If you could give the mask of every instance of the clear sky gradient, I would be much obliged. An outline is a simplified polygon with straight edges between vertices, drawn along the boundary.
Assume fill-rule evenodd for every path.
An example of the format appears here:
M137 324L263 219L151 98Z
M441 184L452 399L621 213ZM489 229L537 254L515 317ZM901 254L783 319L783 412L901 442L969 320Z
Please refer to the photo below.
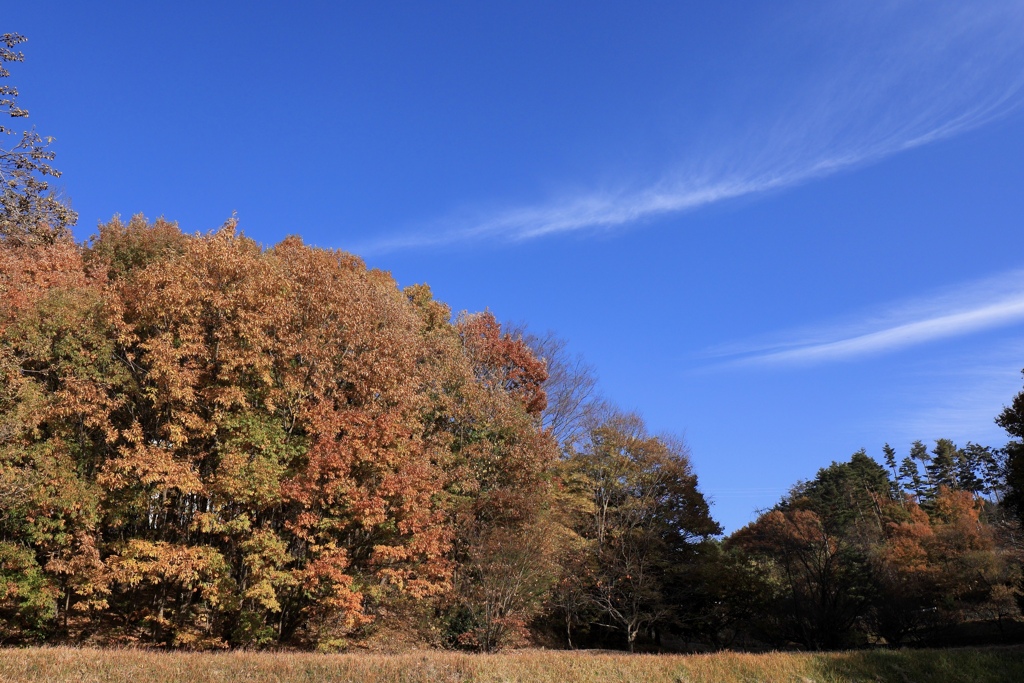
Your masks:
M314 245L351 249L404 284L427 282L455 311L490 309L500 318L556 332L596 367L608 398L645 416L652 430L683 433L716 518L733 531L818 469L863 447L877 459L886 440L904 454L913 439L1003 444L993 418L1021 386L1024 343L1024 1L839 3L659 2L642 3L44 2L4 2L0 30L29 37L11 78L40 133L55 136L62 185L81 216L76 235L83 240L114 213L168 217L187 231L213 230L236 210L243 230L268 246L295 232Z

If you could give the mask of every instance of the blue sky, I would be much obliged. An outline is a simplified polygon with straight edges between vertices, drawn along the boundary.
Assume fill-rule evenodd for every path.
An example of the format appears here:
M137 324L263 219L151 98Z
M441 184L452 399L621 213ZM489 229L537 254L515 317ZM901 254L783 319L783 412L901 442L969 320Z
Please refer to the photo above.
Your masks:
M732 531L802 478L862 447L877 458L886 440L905 453L914 438L1003 443L993 418L1021 387L1024 347L1024 2L740 3L650 3L32 2L5 3L2 30L26 34L26 63L13 66L13 78L39 132L55 136L62 185L80 214L79 239L116 213L168 217L189 231L214 229L236 210L245 233L269 245L294 232L316 245L351 249L404 284L426 282L457 311L490 309L501 318L556 332L596 367L607 396L644 416L653 430L684 433L715 516Z

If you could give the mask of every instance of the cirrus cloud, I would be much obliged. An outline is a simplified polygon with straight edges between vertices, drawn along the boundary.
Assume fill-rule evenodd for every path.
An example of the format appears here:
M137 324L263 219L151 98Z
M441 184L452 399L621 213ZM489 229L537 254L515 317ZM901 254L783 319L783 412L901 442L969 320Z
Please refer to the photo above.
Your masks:
M359 246L356 251L370 253L490 240L517 242L558 234L615 230L728 200L792 187L973 130L1020 108L1024 97L1024 3L1002 0L983 4L916 1L873 4L858 10L829 10L791 25L768 27L768 31L790 31L794 40L811 45L804 72L788 73L777 97L748 108L752 113L743 119L730 111L717 111L713 101L706 108L732 121L707 139L693 140L692 151L648 185L624 184L616 189L573 193L532 204L485 211L465 210L411 230Z

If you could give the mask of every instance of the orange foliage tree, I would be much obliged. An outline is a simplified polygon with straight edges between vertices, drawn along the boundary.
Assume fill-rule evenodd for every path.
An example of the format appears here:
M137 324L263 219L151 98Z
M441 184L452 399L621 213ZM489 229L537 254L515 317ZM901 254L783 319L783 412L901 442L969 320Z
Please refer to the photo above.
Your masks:
M729 539L729 543L766 567L774 593L764 607L789 629L786 639L817 648L877 640L893 645L909 642L941 642L966 624L985 629L995 623L998 629L1019 616L1019 565L1009 550L998 545L994 527L984 517L993 514L993 505L978 493L966 466L954 480L959 489L939 483L929 487L923 503L886 476L882 468L860 451L847 463L836 463L820 471L813 481L801 483L781 503ZM959 451L950 441L939 440L936 452L952 462ZM890 468L895 472L895 451L885 449ZM919 441L913 448L925 452ZM974 446L975 453L988 451Z
M424 286L401 292L390 277L346 253L308 247L294 237L266 250L237 232L232 221L210 235L185 236L171 223L136 218L104 224L87 249L62 239L46 246L0 241L0 542L0 620L12 637L29 638L33 633L198 647L292 643L334 648L403 598L439 599L452 593L455 564L470 551L464 540L490 525L525 526L542 506L554 443L537 425L536 413L544 407L544 368L521 343L502 336L493 316L463 317L457 326Z

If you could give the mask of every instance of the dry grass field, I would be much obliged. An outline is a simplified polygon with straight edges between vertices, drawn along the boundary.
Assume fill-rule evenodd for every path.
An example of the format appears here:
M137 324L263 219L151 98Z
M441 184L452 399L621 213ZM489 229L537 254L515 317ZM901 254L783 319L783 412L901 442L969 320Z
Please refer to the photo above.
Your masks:
M541 683L607 682L652 683L814 682L975 683L1024 681L1024 647L937 650L861 651L820 654L797 653L676 655L637 655L533 650L494 655L477 655L431 651L393 655L355 654L327 655L300 653L255 653L239 652L208 654L142 651L59 648L0 649L0 683L97 683L171 683L344 683L435 683L535 681Z

